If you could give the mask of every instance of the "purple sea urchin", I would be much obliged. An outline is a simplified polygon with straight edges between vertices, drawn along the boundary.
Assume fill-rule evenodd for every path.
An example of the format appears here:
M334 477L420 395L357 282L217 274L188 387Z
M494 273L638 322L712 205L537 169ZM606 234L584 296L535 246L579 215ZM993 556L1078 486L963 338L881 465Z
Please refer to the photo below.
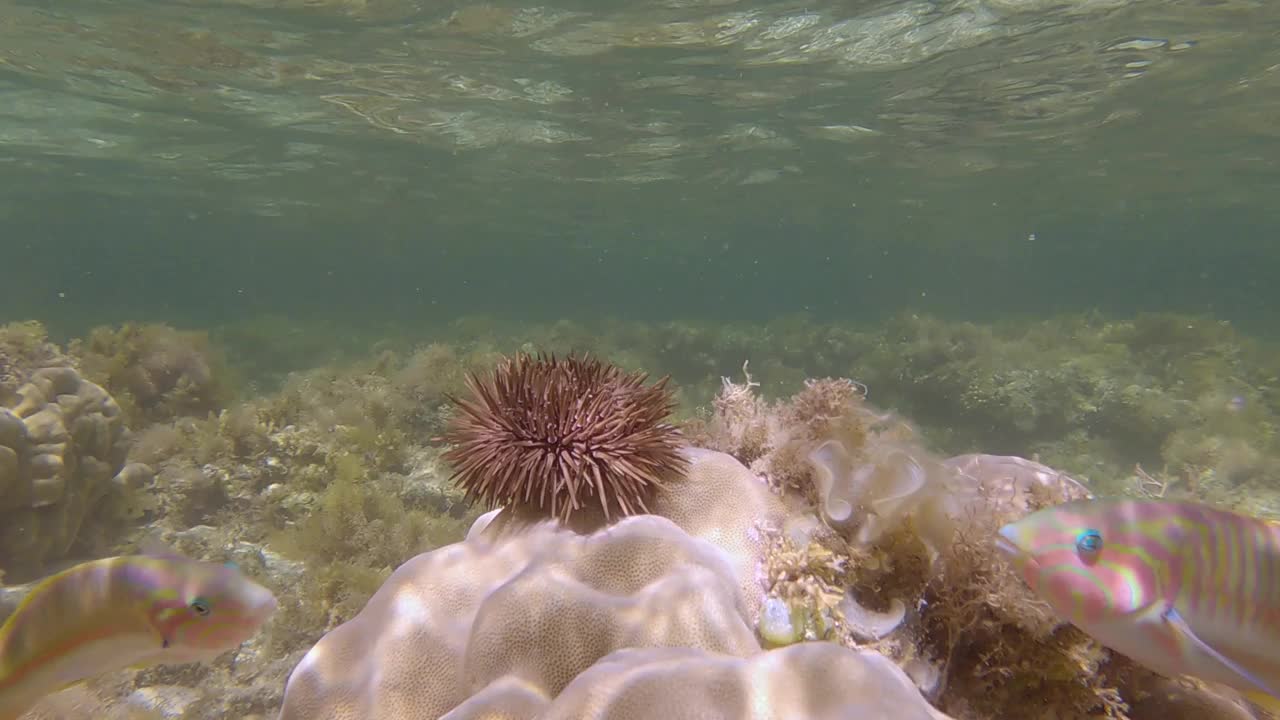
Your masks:
M591 358L571 355L561 361L553 356L520 354L501 361L490 375L468 374L467 385L473 396L470 400L449 398L457 408L443 439L454 446L443 455L456 471L451 478L473 499L478 499L489 507L522 505L536 508L564 521L587 504L593 494L607 519L649 511L645 501L662 485L666 477L686 470L678 428L665 420L676 406L666 378L645 386L646 373L626 374L616 366Z

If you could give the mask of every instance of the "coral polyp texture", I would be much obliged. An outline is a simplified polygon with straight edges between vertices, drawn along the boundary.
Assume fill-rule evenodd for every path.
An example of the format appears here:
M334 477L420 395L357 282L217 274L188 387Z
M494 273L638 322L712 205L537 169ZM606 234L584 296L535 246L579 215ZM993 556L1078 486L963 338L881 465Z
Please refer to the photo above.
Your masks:
M585 536L547 519L516 530L500 521L501 510L479 519L465 541L420 555L399 568L357 617L328 634L303 659L289 679L280 720L420 720L505 717L510 719L777 718L944 718L924 701L905 674L881 655L817 641L766 652L758 642L752 608L760 605L765 556L757 525L780 520L781 508L758 479L727 455L695 450L686 483L725 498L732 513L715 518L716 533L695 512L706 496L663 493L666 514L689 519L689 529L659 514L628 517Z
M501 361L491 374L467 376L472 399L454 399L457 411L443 439L454 445L443 457L456 469L452 479L487 507L514 506L536 508L562 520L596 504L606 519L649 511L649 500L666 479L684 471L679 430L666 420L676 405L665 378L647 386L645 373L627 374L615 366L590 357L533 356L521 353Z
M71 367L36 369L27 383L14 392L12 406L0 405L0 567L11 579L28 577L44 570L44 563L64 558L81 535L82 526L90 519L111 520L118 504L103 500L125 496L150 481L151 471L146 465L125 463L130 437L117 404L103 388L84 379Z

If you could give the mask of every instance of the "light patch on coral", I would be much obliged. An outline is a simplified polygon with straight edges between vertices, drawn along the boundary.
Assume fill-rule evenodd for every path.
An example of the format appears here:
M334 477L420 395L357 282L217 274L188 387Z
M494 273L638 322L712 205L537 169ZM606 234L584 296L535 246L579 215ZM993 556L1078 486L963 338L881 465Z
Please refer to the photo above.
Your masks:
M420 598L409 592L396 593L392 615L395 619L395 624L391 631L396 634L407 634L414 627L430 621L430 607L422 602Z
M945 720L946 716L926 704L904 673L877 652L851 650L833 643L815 642L789 646L743 658L688 648L645 648L620 650L600 660L566 688L537 720L653 720L696 717L765 720L776 718L804 718L808 720Z
M398 569L357 617L323 637L298 666L288 682L281 720L415 720L433 718L664 718L702 714L746 719L775 717L846 718L863 709L869 718L910 717L932 720L945 717L930 708L896 667L879 656L821 642L766 654L758 644L740 589L740 581L726 549L689 534L665 517L633 516L585 537L548 521L506 531L493 540L484 532L460 544L421 555ZM405 596L413 596L433 611L416 615L420 623L399 614L408 607Z

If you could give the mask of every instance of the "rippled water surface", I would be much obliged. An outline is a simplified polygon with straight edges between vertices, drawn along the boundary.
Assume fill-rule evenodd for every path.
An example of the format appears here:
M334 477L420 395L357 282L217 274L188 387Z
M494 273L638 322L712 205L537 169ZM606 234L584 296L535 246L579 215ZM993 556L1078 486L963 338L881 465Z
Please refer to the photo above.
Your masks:
M0 290L6 317L76 318L75 325L122 317L211 318L268 310L354 318L446 316L472 310L551 316L601 312L640 316L765 316L798 311L849 317L908 306L976 315L1082 308L1207 310L1266 328L1274 317L1280 163L1280 13L1266 0L644 1L564 0L550 4L405 1L0 2L0 223L8 249Z

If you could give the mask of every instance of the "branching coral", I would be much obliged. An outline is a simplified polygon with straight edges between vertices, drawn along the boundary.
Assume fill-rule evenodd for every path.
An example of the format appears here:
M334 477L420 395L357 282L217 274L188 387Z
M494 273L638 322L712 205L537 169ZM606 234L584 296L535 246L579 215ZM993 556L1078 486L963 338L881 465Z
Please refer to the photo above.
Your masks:
M833 638L837 625L845 620L839 608L844 595L845 575L849 570L848 558L838 554L816 541L800 545L788 533L776 532L772 535L766 566L765 588L767 599L759 624L761 638L771 645L778 646L806 640L825 640Z

